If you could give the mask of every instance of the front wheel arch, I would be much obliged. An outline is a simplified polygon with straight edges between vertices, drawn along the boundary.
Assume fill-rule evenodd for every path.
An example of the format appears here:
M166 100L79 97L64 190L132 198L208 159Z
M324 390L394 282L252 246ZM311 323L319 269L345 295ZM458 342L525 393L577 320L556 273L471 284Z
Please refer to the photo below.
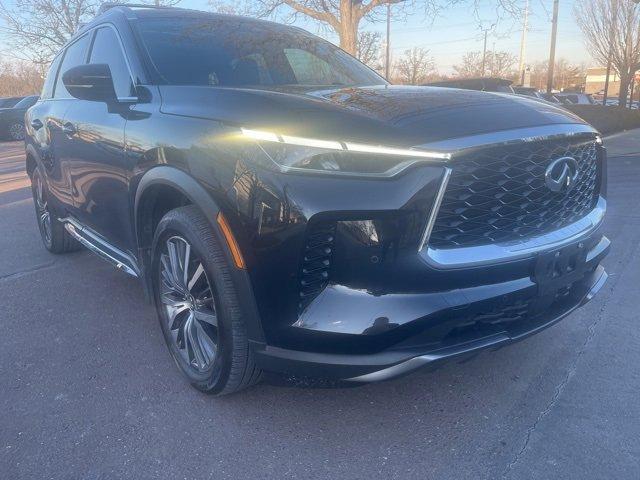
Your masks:
M153 220L150 216L160 192L172 192L183 204L176 204L174 208L186 205L194 205L202 212L211 225L223 248L228 261L233 265L233 255L216 219L221 209L212 197L197 180L185 172L176 168L167 166L159 166L153 168L144 174L137 185L134 203L135 234L138 246L138 256L145 288L145 293L150 301L153 297L152 285L150 272L152 262ZM246 323L248 336L251 341L264 343L264 335L249 275L246 269L233 268L232 277L235 285L242 298L241 306Z

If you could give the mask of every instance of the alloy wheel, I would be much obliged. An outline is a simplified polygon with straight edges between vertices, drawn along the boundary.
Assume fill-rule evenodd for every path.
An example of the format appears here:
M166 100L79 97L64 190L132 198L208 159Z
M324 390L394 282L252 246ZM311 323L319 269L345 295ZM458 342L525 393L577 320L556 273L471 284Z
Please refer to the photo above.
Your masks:
M25 130L24 125L20 123L12 124L9 128L9 133L10 137L14 140L24 140L25 136Z
M219 331L213 290L198 254L184 238L179 236L172 236L166 240L160 258L160 298L166 313L165 320L174 345L184 361L192 368L199 372L207 371L214 363L218 350Z
M44 185L42 178L39 174L35 174L35 179L36 183L35 187L36 191L36 205L39 224L41 228L42 234L46 244L50 244L52 239L51 216L48 206L48 203L45 196Z

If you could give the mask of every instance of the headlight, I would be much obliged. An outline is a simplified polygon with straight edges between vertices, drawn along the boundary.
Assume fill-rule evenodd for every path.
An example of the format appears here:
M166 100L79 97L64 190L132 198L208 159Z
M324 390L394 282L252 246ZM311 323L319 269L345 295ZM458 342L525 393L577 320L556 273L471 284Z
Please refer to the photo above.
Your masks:
M284 172L294 171L312 173L376 176L388 177L395 174L416 162L440 162L450 159L450 154L445 153L371 145L349 142L316 139L283 135L270 132L241 128L242 136L257 141L272 162L270 166Z

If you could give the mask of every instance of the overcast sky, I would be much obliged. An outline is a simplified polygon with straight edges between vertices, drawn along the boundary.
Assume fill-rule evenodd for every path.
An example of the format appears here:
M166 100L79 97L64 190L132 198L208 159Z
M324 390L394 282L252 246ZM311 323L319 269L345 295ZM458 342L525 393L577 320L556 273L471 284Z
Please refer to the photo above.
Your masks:
M426 18L424 13L417 7L406 15L400 15L392 20L391 41L393 56L399 56L405 50L414 46L419 46L430 50L441 73L450 73L453 65L459 62L465 52L482 49L482 35L478 22L468 5L451 8L436 18ZM594 63L584 45L583 38L574 18L574 4L581 0L560 0L558 38L556 58L565 58L572 63L586 63L590 66ZM527 47L527 59L528 63L547 59L549 54L551 23L553 0L530 0L529 29ZM489 34L487 45L489 49L509 52L519 57L522 20L506 18L498 21L496 28ZM337 37L325 29L321 28L317 22L300 18L295 24L337 43ZM484 6L479 13L484 27L488 27L496 21L495 0L482 0ZM180 7L206 10L208 6L207 0L182 0ZM381 32L384 38L385 28L384 17L376 24L366 22L361 23L361 29ZM524 0L519 0L523 6Z

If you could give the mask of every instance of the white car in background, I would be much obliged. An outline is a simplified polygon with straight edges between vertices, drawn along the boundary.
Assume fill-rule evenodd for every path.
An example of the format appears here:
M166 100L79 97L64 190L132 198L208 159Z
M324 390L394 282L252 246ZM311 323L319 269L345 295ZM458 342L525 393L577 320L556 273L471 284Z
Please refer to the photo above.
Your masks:
M590 94L580 93L559 92L553 95L562 102L566 104L594 105L597 103Z

